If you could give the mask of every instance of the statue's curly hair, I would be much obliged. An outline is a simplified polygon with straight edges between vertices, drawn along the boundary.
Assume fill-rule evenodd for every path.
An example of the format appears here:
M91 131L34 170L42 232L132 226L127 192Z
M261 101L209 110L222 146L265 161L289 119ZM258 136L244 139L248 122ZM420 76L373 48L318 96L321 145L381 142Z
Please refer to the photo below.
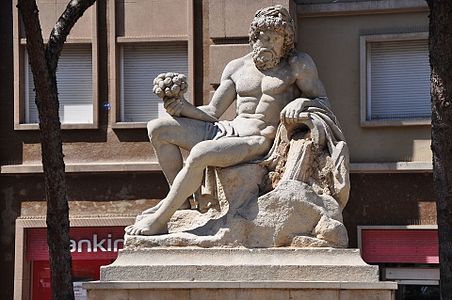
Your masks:
M295 29L294 22L292 18L286 8L281 5L276 5L261 9L257 11L253 20L251 23L249 31L249 42L252 46L257 39L259 30L266 30L270 29L275 31L279 33L284 36L284 47L283 52L285 57L289 56L293 52L295 48Z

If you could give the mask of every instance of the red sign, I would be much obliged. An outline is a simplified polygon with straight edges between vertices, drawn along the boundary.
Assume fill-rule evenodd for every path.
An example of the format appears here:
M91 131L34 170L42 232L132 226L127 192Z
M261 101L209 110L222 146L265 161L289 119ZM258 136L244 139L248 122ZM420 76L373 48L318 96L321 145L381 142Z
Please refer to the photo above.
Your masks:
M362 258L368 263L416 263L439 264L439 248L437 230L405 229L362 229Z
M73 228L70 228L70 247L73 260L112 259L117 258L117 253L123 246L124 227L77 227ZM46 228L32 228L26 230L27 244L27 258L32 261L41 260L48 260L47 232Z

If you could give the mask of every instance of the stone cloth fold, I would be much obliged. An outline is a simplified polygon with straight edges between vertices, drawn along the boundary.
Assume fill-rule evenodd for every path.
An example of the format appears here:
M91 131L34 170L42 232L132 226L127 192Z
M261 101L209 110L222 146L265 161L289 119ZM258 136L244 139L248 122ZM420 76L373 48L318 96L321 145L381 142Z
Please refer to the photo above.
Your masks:
M346 205L348 200L350 188L349 173L349 151L339 124L336 118L329 108L325 106L321 107L312 106L306 109L320 126L325 133L328 151L334 164L333 176L334 182L333 184L335 192L335 197L339 204L343 209Z
M319 100L314 104L305 108L302 112L309 113L312 124L316 127L316 130L321 131L324 137L329 155L334 163L333 175L333 181L334 197L342 208L346 206L348 199L350 188L349 173L348 169L349 161L349 151L338 121L328 105L323 102L322 99L315 99ZM261 160L255 162L265 165L272 165L279 157L278 148L282 140L282 129L285 125L280 123L272 148L266 156ZM302 126L305 122L301 121L297 126Z
M224 137L235 137L239 136L236 130L232 125L232 121L226 120L222 120L214 123L206 122L206 133L205 140L216 140L220 139Z

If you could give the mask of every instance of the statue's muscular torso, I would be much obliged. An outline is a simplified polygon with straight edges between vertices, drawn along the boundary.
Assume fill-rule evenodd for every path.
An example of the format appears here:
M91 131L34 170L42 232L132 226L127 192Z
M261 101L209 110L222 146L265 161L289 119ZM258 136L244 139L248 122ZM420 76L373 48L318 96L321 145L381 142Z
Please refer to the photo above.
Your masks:
M287 60L283 60L275 67L269 70L261 71L256 68L252 59L251 54L247 55L232 62L232 71L230 77L235 85L237 96L237 116L232 123L240 136L260 135L271 139L275 136L277 127L279 123L281 110L292 100L296 98L301 94L296 84L296 77L292 69Z

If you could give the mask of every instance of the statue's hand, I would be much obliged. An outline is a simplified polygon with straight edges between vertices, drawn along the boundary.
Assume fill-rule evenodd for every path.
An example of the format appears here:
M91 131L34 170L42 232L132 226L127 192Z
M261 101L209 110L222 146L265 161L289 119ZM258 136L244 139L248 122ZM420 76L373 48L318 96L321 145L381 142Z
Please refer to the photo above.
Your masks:
M179 117L182 110L182 108L184 104L183 101L185 100L178 98L169 98L164 101L164 107L166 111L169 115Z
M315 107L324 106L315 99L313 100L305 98L297 98L288 104L281 112L281 120L285 126L287 131L287 137L290 139L296 128L302 124L309 128L311 139L314 143L320 147L324 147L326 139L325 138L325 131L322 122L319 121L318 118L313 118L311 112L307 109L311 107Z
M303 114L303 111L312 104L312 100L311 100L307 98L297 98L285 106L281 112L280 117L282 123L287 125L294 124L298 123L302 121L306 118L306 114Z

